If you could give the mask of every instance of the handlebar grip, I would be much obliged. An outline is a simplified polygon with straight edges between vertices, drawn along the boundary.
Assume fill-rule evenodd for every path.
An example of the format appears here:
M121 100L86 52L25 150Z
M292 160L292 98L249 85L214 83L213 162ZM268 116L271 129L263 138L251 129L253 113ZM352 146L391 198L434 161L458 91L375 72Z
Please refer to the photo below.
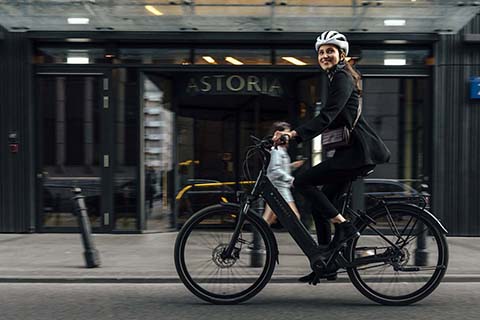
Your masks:
M283 135L279 138L280 143L281 141L283 145L284 144L285 144L289 142L290 138L290 136L286 134L285 134Z

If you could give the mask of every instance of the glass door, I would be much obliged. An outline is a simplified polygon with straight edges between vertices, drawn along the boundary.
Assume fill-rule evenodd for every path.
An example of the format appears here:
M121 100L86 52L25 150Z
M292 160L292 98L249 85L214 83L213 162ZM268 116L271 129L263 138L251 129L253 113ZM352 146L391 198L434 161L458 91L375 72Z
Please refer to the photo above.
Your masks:
M100 230L108 224L109 219L106 207L105 197L108 197L108 192L102 192L105 169L109 167L109 157L103 151L104 140L102 132L102 110L108 109L108 95L104 94L106 90L103 74L38 74L36 78L36 96L38 116L38 170L39 210L37 226L40 230L59 231L67 231L78 226L76 218L73 214L71 187L76 186L82 188L88 210L91 224L94 230Z
M141 77L142 85L142 110L140 114L142 121L141 132L142 162L140 188L142 197L141 206L142 217L141 222L142 228L151 231L167 231L175 227L174 202L175 196L174 192L175 188L175 147L174 129L175 121L175 116L172 105L172 84L170 79L157 74L146 73Z
M288 121L293 107L292 102L288 99L263 95L218 95L208 96L182 97L178 107L176 125L178 168L178 186L176 198L178 224L182 224L195 212L207 206L221 202L236 202L237 192L242 191L252 186L254 181L244 176L242 166L245 159L245 152L248 146L252 145L251 135L262 137L272 134L271 130L272 124L276 121Z

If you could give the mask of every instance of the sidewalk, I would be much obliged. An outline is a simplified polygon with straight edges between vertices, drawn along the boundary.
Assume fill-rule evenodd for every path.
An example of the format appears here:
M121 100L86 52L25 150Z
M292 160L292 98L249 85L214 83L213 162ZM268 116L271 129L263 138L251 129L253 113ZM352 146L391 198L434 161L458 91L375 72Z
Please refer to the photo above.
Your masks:
M85 268L81 239L79 234L0 234L0 282L159 282L174 283L179 281L174 265L173 250L176 232L158 233L129 235L95 234L94 239L95 244L100 253L101 267L91 269ZM453 237L448 239L450 251L450 260L448 270L444 281L473 282L480 282L480 238L471 238ZM310 272L308 261L287 233L276 233L280 254L280 264L276 266L272 281L277 282L295 282L298 276ZM348 281L347 275L340 275L338 281Z

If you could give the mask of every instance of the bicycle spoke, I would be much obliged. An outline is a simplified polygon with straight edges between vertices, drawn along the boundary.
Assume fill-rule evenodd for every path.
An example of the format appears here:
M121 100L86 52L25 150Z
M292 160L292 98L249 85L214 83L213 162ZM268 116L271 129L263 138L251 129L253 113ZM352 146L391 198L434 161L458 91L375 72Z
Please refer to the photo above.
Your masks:
M206 214L189 227L188 239L185 244L182 256L184 267L180 270L189 276L189 281L185 283L189 289L202 297L204 296L210 299L233 299L244 295L260 286L264 286L269 279L263 276L268 269L270 276L273 271L274 263L272 255L267 253L268 247L259 227L251 221L247 222L241 230L230 257L223 257L223 253L230 243L234 228L234 224L228 223L224 226L216 224L213 230L208 230L208 225L214 218L218 218L218 214L213 211L211 215ZM253 239L255 231L259 233L260 244L254 243L260 248L260 265L256 267L251 267L249 249L254 244ZM224 223L229 219L223 219ZM259 283L258 279L263 279Z
M208 268L206 267L212 266L212 262L213 263L211 259L207 259L209 260L202 260L203 262L204 263L200 262L201 264L197 267L196 268L196 264L192 264L192 269L197 270L199 270L195 273L202 274L203 269L204 270Z
M413 240L417 238L418 236L419 235L429 230L428 229L427 227L423 229L415 234L412 239L411 239L407 241L406 240L406 244L410 244Z
M423 298L437 287L445 272L448 250L445 244L445 238L437 228L428 220L423 217L421 209L409 206L404 207L397 205L390 211L379 209L371 214L372 219L377 220L378 231L373 234L364 231L373 227L367 225L360 229L361 236L353 242L350 253L353 264L357 258L360 263L365 256L365 263L369 262L368 258L372 257L371 264L361 265L347 270L355 286L365 295L375 301L386 304L410 304ZM422 241L427 249L422 248L421 256L417 256L417 239L422 236L426 236ZM380 258L384 253L385 263L373 262L376 257ZM382 224L387 226L386 230L381 228Z
M386 219L387 217L387 222L388 222L393 233L394 234L396 234L400 239L401 237L396 226L394 221L393 220L389 211L387 209Z
M408 222L403 229L401 234L404 234L411 222L414 218L415 217L411 216ZM411 234L412 230L414 230L415 225L418 220L414 220L416 221L409 234ZM397 239L397 243L396 244L400 243L398 242L404 239L400 237L401 238ZM408 240L408 236L407 234L407 238Z
M369 269L376 268L383 266L388 266L388 264L386 263L382 263L380 264L366 267L362 267L358 268L357 266L357 270L360 271L364 271Z

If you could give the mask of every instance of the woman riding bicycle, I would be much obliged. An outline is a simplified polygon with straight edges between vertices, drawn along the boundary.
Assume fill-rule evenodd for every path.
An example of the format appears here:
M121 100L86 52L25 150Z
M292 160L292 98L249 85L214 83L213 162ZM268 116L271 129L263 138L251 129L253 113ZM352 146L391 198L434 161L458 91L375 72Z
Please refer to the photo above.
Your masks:
M273 138L274 144L279 144L283 135L300 142L307 141L326 131L346 126L351 131L349 145L331 150L327 159L296 177L293 183L294 187L312 203L312 212L315 224L319 244L330 244L329 248L333 249L359 235L352 224L343 217L332 203L337 197L343 193L349 181L373 169L375 165L387 162L390 157L390 152L382 141L361 115L360 94L360 76L348 63L345 59L349 51L349 45L345 36L337 31L325 31L316 40L315 48L318 53L318 62L322 70L326 72L329 80L328 98L324 106L316 117L291 131L276 131ZM315 276L314 272L298 280L302 282L311 282ZM335 225L335 235L330 243L330 222ZM323 186L322 191L315 186Z

